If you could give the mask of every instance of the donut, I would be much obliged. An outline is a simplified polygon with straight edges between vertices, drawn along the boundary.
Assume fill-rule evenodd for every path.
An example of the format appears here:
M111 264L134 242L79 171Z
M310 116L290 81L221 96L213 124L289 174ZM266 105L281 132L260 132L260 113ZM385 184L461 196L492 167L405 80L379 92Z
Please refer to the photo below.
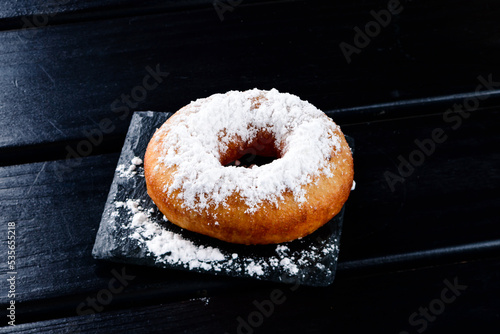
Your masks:
M280 243L290 241L309 235L334 217L341 210L349 195L353 181L353 164L352 153L339 126L321 111L309 103L292 94L282 93L274 89L268 91L253 89L245 91L231 91L196 100L176 112L155 132L148 145L144 161L145 179L149 196L169 221L185 229L232 243L251 245ZM276 158L269 163L249 168L228 165L246 154Z

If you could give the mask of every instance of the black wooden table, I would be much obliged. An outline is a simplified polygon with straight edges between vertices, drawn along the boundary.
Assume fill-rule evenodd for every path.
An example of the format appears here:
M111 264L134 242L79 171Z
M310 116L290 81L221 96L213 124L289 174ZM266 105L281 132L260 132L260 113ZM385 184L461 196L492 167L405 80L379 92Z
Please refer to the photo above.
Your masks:
M0 1L0 136L1 306L4 311L0 332L39 333L45 332L66 333L282 333L392 333L495 332L500 326L500 231L499 224L500 152L500 5L493 1L326 1L174 0L136 2L128 0L87 1L59 0L49 3L34 0ZM315 288L103 262L92 259L91 252L117 161L134 110L173 112L194 99L229 90L242 90L255 87L290 92L335 115L334 120L356 141L355 164L356 189L347 202L336 280L327 288Z

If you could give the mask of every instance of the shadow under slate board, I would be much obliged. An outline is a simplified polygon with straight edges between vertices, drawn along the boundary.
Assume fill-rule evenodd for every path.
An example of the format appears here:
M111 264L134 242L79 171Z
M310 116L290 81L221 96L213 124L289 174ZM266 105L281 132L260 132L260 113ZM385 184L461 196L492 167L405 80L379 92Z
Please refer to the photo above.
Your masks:
M252 278L270 281L316 286L328 286L333 282L336 271L344 209L329 222L312 234L298 240L277 245L259 245L251 246L232 244L186 230L168 222L149 197L147 193L142 162L149 141L154 133L173 113L136 112L133 116L120 157L104 210L92 253L95 258L118 262L231 276ZM353 138L347 138L349 144L353 149Z

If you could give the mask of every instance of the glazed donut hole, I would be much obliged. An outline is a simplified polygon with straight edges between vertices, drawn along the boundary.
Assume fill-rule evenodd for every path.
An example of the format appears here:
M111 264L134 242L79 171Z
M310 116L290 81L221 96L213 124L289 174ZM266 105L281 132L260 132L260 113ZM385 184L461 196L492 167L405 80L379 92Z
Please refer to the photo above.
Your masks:
M224 166L231 166L251 168L254 166L262 166L282 157L283 153L281 149L276 146L276 141L273 135L267 131L259 131L259 133L254 137L252 141L246 142L239 139L232 142L225 151L220 153L220 163Z

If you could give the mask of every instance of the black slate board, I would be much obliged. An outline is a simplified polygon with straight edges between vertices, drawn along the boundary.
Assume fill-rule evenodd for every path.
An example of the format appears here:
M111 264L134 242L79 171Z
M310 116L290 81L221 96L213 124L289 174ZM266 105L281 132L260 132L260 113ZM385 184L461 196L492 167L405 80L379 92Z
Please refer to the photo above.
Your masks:
M133 158L137 157L143 160L147 145L155 130L170 117L173 113L145 112L136 112L132 119L107 200L93 250L93 256L98 259L102 259L126 263L187 270L240 277L251 277L264 280L315 286L327 286L333 282L337 264L339 245L344 209L328 223L314 233L301 239L278 245L248 246L231 244L182 229L166 221L147 194L142 164L133 165L134 170L129 170ZM149 251L148 245L152 238L151 234L134 222L134 217L147 217L147 224L156 226L170 240L182 237L182 244L196 250L202 259L187 258L183 252L174 246L159 255ZM219 261L202 257L211 247L217 250ZM352 148L352 139L348 139Z

